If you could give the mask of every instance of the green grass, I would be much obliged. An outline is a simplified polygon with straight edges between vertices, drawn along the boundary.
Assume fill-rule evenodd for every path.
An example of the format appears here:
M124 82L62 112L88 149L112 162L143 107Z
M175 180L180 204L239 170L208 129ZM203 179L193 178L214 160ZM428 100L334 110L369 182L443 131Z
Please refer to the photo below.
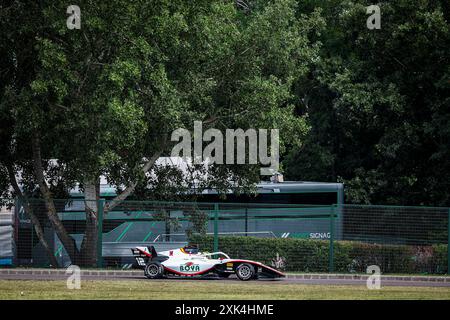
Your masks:
M316 285L284 284L280 282L251 282L243 284L234 282L198 281L187 280L183 281L116 281L96 280L82 281L80 290L68 290L65 281L5 280L0 280L0 299L222 299L255 299L259 300L270 299L399 299L450 299L450 287L383 287L379 290L369 290L363 285L349 285L345 286L337 285Z

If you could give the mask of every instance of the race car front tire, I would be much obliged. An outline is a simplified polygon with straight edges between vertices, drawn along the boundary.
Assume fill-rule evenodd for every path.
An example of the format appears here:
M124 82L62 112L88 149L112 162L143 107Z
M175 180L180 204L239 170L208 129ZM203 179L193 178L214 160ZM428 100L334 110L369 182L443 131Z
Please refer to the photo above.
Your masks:
M164 273L164 268L159 261L150 261L145 267L144 272L145 276L149 279L157 279L162 277Z
M241 280L243 281L247 281L252 279L255 277L256 271L255 273L255 268L250 264L246 263L242 263L244 264L241 264L237 267L235 272L237 277Z

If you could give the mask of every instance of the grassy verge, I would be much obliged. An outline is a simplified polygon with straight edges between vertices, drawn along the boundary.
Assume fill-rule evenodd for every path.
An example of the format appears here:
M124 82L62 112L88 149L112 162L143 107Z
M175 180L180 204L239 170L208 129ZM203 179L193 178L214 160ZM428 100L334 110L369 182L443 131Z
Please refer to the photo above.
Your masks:
M243 299L256 299L260 300L269 299L398 299L450 299L450 288L442 287L383 287L379 290L368 290L365 286L317 285L285 284L278 282L227 283L211 281L128 281L112 281L100 280L82 281L80 290L68 290L65 281L0 280L0 299L177 299Z

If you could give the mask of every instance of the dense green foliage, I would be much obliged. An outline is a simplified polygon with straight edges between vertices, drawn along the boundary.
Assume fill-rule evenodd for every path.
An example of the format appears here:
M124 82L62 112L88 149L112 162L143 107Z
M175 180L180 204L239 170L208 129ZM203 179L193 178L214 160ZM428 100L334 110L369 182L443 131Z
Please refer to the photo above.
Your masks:
M139 1L78 2L82 12L82 30L68 30L66 26L65 2L5 1L1 7L1 66L0 107L2 163L12 163L17 171L23 171L23 183L32 192L37 184L34 180L30 160L30 136L39 135L44 160L56 157L60 162L47 171L52 192L60 196L75 182L94 181L102 173L112 182L126 186L138 181L136 192L143 196L174 194L175 189L164 187L170 175L178 186L180 178L175 172L161 174L165 183L156 183L143 176L140 168L143 157L150 157L157 151L168 152L162 137L177 127L191 127L194 120L214 120L211 125L219 128L234 127L276 127L281 129L283 147L290 151L283 164L288 180L345 181L347 201L356 203L449 205L450 123L449 115L450 63L449 3L445 0L406 0L380 3L382 26L380 30L367 30L365 8L371 2L346 0L210 1L181 2ZM244 186L258 179L253 169L240 168L218 168L213 175L219 188L225 189L224 178L231 175ZM5 166L0 165L0 188L4 193L9 186ZM290 116L293 109L300 117L296 119ZM146 192L149 188L158 189L156 193Z
M298 98L304 102L302 110L308 114L312 130L303 147L293 150L284 164L288 178L293 180L344 181L347 202L358 203L450 206L450 200L450 81L450 5L449 1L419 0L384 1L379 3L381 11L381 30L370 30L364 25L368 16L365 12L365 6L373 3L369 1L334 1L302 1L301 10L307 12L320 6L327 25L320 38L322 44L320 58L310 76L310 81L303 82L298 91Z
M382 273L427 273L436 274L445 273L447 269L447 245L416 246L378 244L364 243L356 241L334 241L334 271L346 273L366 273L367 266L374 265L380 266ZM274 266L277 257L283 260L284 265L278 268L286 271L309 272L329 272L329 241L306 239L279 238L233 237L219 237L219 249L233 258L250 259ZM190 244L197 244L201 251L213 252L213 236L191 235Z
M307 129L305 119L294 115L292 83L305 76L312 61L317 59L318 45L309 41L309 34L322 20L316 13L298 18L295 13L295 0L274 1L252 15L245 16L232 2L214 1L179 2L142 0L138 1L80 1L82 24L80 31L66 28L66 1L60 1L5 4L1 12L1 30L2 71L0 113L5 124L2 128L2 163L12 163L17 171L25 171L22 183L34 189L30 148L31 137L38 137L45 168L51 158L59 160L47 174L51 180L50 187L55 194L58 185L69 187L75 182L95 182L100 175L105 175L110 183L126 187L138 182L138 188L151 188L156 184L143 174L144 161L156 155L170 155L170 133L177 128L192 128L194 120L203 121L216 128L280 128L282 144L299 145ZM221 166L211 171L212 184L224 190L230 177L244 187L259 179L254 168ZM163 172L162 177L167 177L168 172Z

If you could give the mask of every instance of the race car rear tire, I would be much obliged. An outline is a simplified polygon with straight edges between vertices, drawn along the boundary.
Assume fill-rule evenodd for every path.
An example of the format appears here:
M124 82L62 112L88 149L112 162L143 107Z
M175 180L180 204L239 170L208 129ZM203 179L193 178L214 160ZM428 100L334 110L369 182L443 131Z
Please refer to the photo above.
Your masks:
M255 275L255 268L250 264L245 263L241 264L237 267L235 272L237 277L241 280L243 281L247 281L253 279Z
M145 267L144 272L145 276L149 279L157 279L162 277L164 273L164 268L159 261L150 261Z

